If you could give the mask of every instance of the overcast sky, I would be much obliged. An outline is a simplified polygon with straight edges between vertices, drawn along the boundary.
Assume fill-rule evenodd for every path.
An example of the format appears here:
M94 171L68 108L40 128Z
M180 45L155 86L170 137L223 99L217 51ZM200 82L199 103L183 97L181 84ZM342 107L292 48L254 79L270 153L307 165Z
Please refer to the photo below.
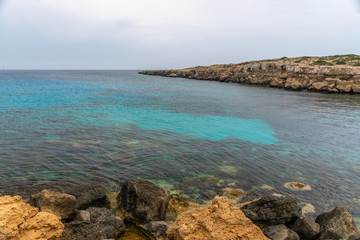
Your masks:
M9 69L154 69L175 68L222 63L235 63L249 60L310 55L360 54L360 0L145 0L0 0L0 64Z

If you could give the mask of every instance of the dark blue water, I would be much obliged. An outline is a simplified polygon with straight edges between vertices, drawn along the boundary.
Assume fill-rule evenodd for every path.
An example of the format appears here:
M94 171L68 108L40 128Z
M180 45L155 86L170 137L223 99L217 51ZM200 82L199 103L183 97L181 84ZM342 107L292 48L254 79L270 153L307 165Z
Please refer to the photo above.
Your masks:
M74 178L81 180L101 182L111 190L124 180L131 178L145 178L162 186L169 192L179 192L196 201L206 200L221 192L222 188L230 186L261 193L284 193L292 195L307 203L312 203L320 211L339 205L348 207L355 216L360 216L360 95L332 95L303 92L291 92L277 89L261 88L215 82L145 76L129 71L8 71L0 73L0 189L6 192L12 191L21 194L28 188L56 179ZM311 185L312 190L307 192L293 191L284 188L284 182L299 181Z

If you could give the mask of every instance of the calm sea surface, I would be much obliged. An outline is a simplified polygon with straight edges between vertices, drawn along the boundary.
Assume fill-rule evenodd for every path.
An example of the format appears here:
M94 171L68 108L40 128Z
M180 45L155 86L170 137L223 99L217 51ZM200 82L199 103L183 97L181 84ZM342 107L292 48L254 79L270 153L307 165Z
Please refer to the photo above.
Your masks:
M360 216L360 96L352 95L339 95L289 91L214 82L138 75L136 71L9 71L0 73L0 191L26 195L26 190L50 180L70 178L103 183L110 191L116 189L118 184L127 179L134 178L147 179L163 187L169 193L181 193L198 202L206 201L221 193L222 189L229 186L263 194L276 192L290 194L304 202L313 204L318 212L340 205L348 207L356 217ZM294 191L284 188L284 182L297 181L311 185L312 191Z

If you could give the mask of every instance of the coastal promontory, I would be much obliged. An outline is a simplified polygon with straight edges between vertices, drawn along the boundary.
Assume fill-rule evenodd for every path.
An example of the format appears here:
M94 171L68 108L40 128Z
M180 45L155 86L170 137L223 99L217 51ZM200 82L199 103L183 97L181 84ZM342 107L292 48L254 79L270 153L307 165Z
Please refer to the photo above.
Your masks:
M201 80L210 80L224 82L229 82L281 88L292 90L305 90L332 93L351 93L360 94L360 56L351 54L349 55L339 55L323 57L310 57L306 56L302 57L290 58L285 57L278 59L274 59L246 62L235 64L227 64L207 66L200 66L182 69L160 70L143 71L139 74L156 75L167 77L177 77Z

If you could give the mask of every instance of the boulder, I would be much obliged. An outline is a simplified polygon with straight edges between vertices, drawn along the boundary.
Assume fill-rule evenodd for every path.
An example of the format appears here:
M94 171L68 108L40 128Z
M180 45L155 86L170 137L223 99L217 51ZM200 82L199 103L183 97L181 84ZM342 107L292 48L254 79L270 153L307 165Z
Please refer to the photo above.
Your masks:
M129 180L124 183L118 196L117 197L117 203L118 207L122 209L126 218L133 221L141 223L147 223L151 221L158 221L165 220L166 212L168 204L168 197L163 189L150 182L143 180L137 179L135 180Z
M44 186L40 185L41 189L47 189L53 191L64 193L72 195L76 197L77 203L76 209L80 210L84 210L90 207L102 207L109 208L110 202L106 194L105 190L102 186L94 184L89 184L85 182L80 182L80 180L72 179L66 179L62 180L51 181L43 185Z
M337 207L330 212L325 213L321 214L316 218L315 222L320 224L320 232L319 239L354 239L354 236L359 236L360 232L355 223L354 220L346 208L342 207Z
M282 224L280 225L270 226L264 230L264 234L268 237L273 240L298 240L300 239L297 233L293 231L284 225Z
M242 209L245 215L253 221L260 224L271 225L283 224L288 223L295 220L301 216L301 209L296 200L290 197L286 196L275 196L271 195L263 197L259 200L244 206Z
M220 197L215 197L215 199L211 202L209 206L196 208L192 209L181 214L171 226L167 232L167 236L169 240L182 240L205 239L215 239L219 240L228 239L256 239L258 240L267 239L263 234L259 228L255 225L244 215L242 211L237 208L224 198Z
M81 220L76 220L72 222L65 223L65 228L61 239L66 240L73 240L84 239L91 240L110 239L108 238L114 239L118 237L125 230L125 226L123 222L120 218L116 218L107 208L101 208L91 207L86 210L90 215L90 222L84 221L86 219L75 218Z
M39 212L38 208L33 207L28 204L24 203L20 196L13 197L9 196L4 196L0 198L0 239L12 240L23 239L54 240L60 239L64 227L60 220L61 219L52 213L44 212Z
M302 218L298 218L290 228L298 234L301 238L301 239L308 240L314 240L319 235L320 229L320 225L305 217L300 217Z
M40 209L40 211L52 213L58 216L63 219L67 219L73 214L75 213L75 209L77 204L76 198L73 196L68 194L51 191L47 190L44 190L40 192L31 196L30 199L30 205L31 205Z

